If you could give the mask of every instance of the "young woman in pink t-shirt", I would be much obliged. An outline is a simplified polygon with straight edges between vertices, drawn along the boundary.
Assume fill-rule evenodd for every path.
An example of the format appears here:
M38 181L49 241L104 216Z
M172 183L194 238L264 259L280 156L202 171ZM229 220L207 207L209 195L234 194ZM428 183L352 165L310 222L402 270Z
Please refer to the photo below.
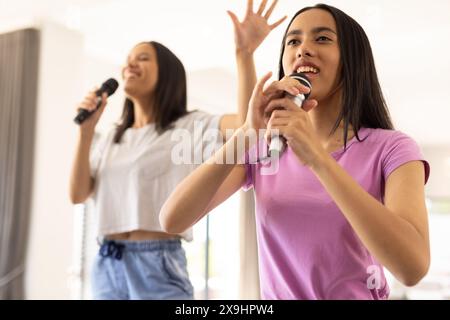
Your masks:
M394 129L381 90L369 41L362 27L350 17L338 9L324 4L299 10L292 19L283 38L279 67L279 79L263 89L271 74L262 77L253 91L246 122L222 148L206 163L198 168L177 187L163 207L160 218L163 227L170 233L181 232L192 225L242 187L254 187L257 210L257 225L262 297L268 299L387 299L390 292L383 273L384 266L401 282L409 287L419 282L429 270L430 258L428 226L424 192L424 185L429 175L429 167L414 140ZM282 134L288 147L278 161L278 168L270 174L264 173L268 162L260 158L260 150L265 149L274 133ZM313 86L309 98L299 109L285 93L293 95L311 91L295 80L284 76L297 72L304 72ZM266 128L265 141L248 138L251 132ZM245 148L239 149L239 139L247 140ZM237 159L259 159L241 164ZM224 163L231 156L236 160L234 164Z

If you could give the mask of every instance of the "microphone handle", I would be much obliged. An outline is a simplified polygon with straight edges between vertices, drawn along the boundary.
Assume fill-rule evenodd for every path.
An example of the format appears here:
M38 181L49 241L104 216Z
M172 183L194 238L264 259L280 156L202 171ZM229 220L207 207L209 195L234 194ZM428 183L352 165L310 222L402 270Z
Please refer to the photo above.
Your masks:
M277 157L279 158L286 148L286 141L284 137L280 136L273 136L272 138L271 136L271 141L269 149L269 156L272 158ZM296 96L289 95L289 96L298 107L302 107L302 105L306 97L302 94L300 94Z
M91 112L85 109L81 109L78 114L74 119L74 122L79 125L81 124L94 113L96 112L101 105L102 101L102 96L101 98L102 93L99 89L96 93L97 95L97 104L95 109Z

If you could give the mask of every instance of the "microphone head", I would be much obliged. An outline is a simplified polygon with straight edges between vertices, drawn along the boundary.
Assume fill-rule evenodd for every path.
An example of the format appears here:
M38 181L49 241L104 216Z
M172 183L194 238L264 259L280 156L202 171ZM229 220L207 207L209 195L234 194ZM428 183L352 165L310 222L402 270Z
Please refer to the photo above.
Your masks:
M290 77L295 79L299 81L302 85L307 86L311 90L312 88L312 86L309 80L305 74L303 73L299 73L295 72L291 74ZM310 92L306 94L304 94L306 100L309 96L311 91Z
M110 78L102 84L101 88L98 90L101 92L106 92L108 96L112 95L117 89L119 85L117 81L113 78Z

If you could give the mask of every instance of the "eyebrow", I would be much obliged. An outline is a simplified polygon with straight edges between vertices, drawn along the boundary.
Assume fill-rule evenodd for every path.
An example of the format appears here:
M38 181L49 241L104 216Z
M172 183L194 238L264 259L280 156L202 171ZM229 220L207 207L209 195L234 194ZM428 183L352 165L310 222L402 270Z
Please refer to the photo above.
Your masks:
M330 32L336 35L338 34L332 29L331 28L322 26L323 27L319 27L313 28L311 32L314 34L316 34L325 31ZM299 29L295 29L286 34L286 38L292 35L302 35L303 33L303 31Z

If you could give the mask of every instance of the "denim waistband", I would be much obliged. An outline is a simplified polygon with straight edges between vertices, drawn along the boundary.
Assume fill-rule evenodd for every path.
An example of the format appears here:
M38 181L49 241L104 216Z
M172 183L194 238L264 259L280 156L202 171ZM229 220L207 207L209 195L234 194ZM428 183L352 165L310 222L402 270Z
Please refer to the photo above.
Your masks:
M150 240L137 241L119 240L112 240L104 239L98 243L102 246L108 245L112 246L116 245L122 248L126 251L146 251L169 250L173 250L177 249L181 247L181 239L172 239Z

